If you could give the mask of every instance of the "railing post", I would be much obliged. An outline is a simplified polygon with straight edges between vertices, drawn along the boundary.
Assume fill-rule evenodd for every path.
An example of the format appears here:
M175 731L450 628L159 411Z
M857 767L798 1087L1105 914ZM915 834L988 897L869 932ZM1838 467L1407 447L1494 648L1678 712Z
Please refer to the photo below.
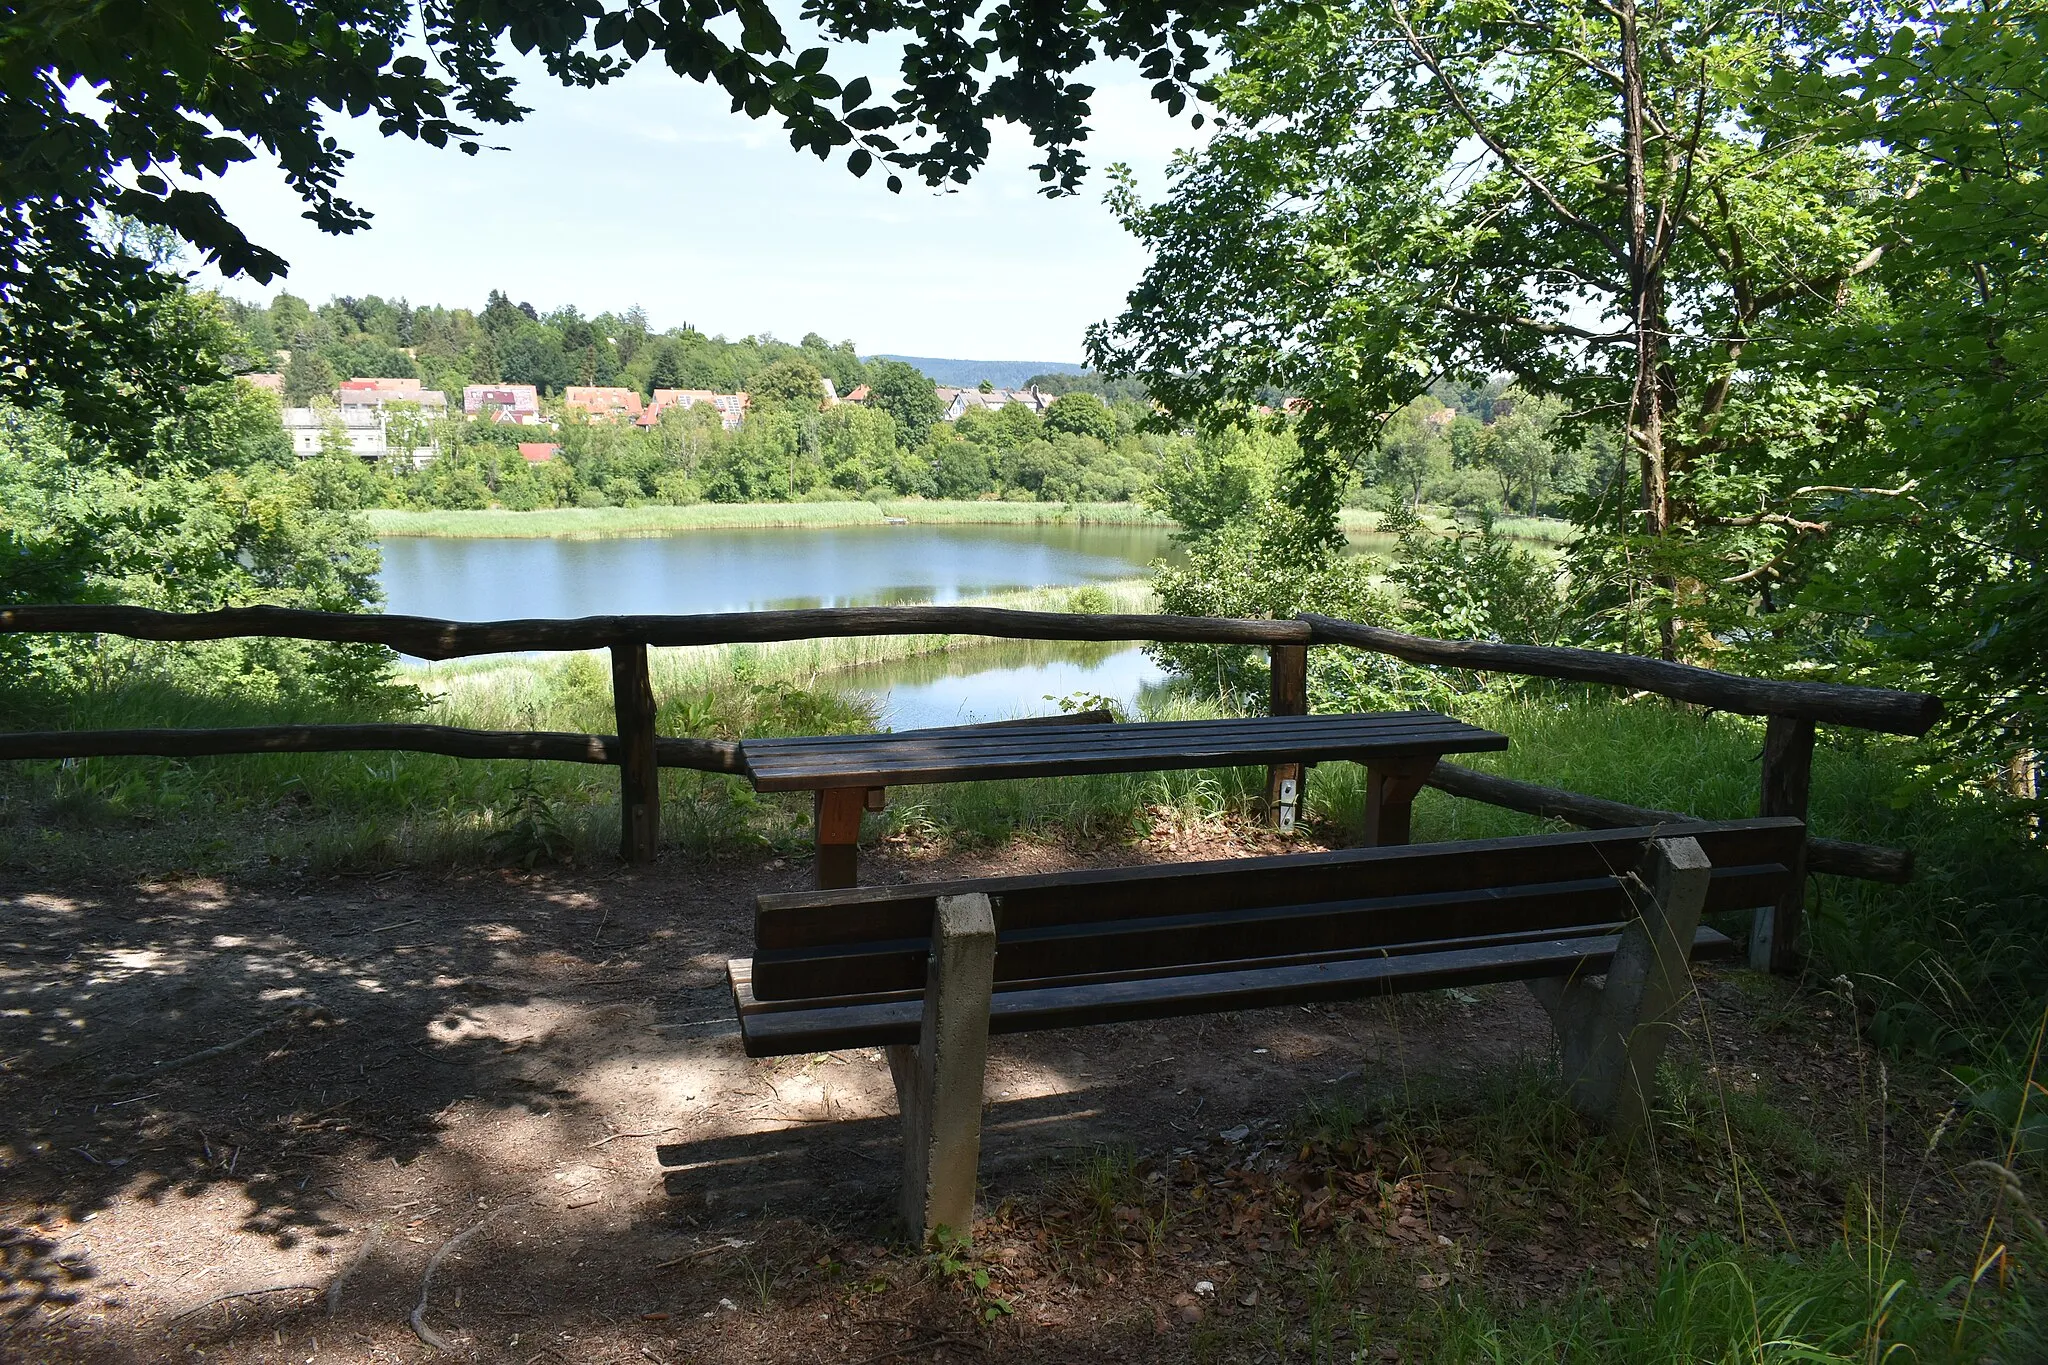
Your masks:
M656 756L656 706L651 684L647 647L644 643L614 644L610 648L616 721L621 750L621 858L634 865L652 862L656 855L660 824L659 772Z
M1768 718L1762 761L1760 815L1807 818L1815 730L1813 721L1773 715ZM1806 886L1806 850L1802 839L1784 893L1776 905L1755 910L1750 943L1750 965L1755 969L1782 973L1793 970L1800 945Z
M1278 644L1270 647L1270 688L1269 715L1304 715L1308 713L1307 680L1307 646ZM1266 806L1269 821L1283 829L1292 829L1295 814L1305 802L1305 766L1299 763L1277 763L1268 768ZM1293 784L1290 798L1287 783Z

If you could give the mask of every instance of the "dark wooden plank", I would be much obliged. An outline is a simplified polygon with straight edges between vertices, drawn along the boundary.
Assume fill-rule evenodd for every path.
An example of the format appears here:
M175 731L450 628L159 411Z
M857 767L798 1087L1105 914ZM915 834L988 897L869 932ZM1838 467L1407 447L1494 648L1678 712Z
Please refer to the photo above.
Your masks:
M1249 720L1224 724L1175 722L1115 727L1055 727L1003 736L932 740L929 735L869 737L860 743L813 750L810 741L767 740L743 742L742 753L755 787L763 791L815 789L830 786L865 786L1215 766L1248 766L1298 755L1313 762L1505 749L1507 737L1454 722L1447 726L1422 723L1391 731L1387 727L1321 723L1346 717L1278 718L1280 725Z
M1642 690L1726 711L1755 715L1777 715L1917 736L1925 734L1942 715L1941 699L1927 694L1812 682L1784 682L1744 677L1678 663L1589 649L1432 639L1306 613L1300 619L1315 627L1315 642L1344 644L1427 665L1580 681Z
M1491 748L1500 737L1496 733L1430 713L1400 713L1386 716L1348 715L1253 717L1224 721L1168 722L933 730L880 734L752 739L743 744L749 762L762 777L796 767L850 767L912 753L924 757L972 757L1029 756L1140 745L1164 750L1194 745L1245 748L1293 741L1372 746L1415 739L1486 740Z
M1368 729L1398 729L1418 723L1489 734L1494 733L1434 710L1354 710L1319 714L1283 714L1279 716L1230 716L1208 720L1126 720L1118 723L1117 735L1142 732L1163 735L1209 731L1231 735L1266 726L1287 730L1295 726L1364 726ZM888 731L850 735L786 735L751 742L766 750L899 745L908 741L959 741L968 746L1014 738L1026 743L1041 743L1037 735L1003 735L1017 729L1071 729L1089 737L1100 735L1093 723L1065 716L1029 716L1024 720L992 720L986 724L944 724L919 731Z
M1796 820L1762 818L1730 822L1689 822L1624 830L1586 831L1390 848L1354 849L1266 858L1219 860L818 892L778 893L756 898L756 945L768 950L864 940L919 938L928 933L936 897L982 891L997 901L1000 925L1011 929L1095 919L1444 891L1617 874L1634 867L1650 837L1696 837L1718 868L1784 862L1804 830Z
M764 738L748 741L758 752L771 756L794 753L822 755L836 752L922 748L935 752L1037 747L1060 742L1099 742L1107 734L1167 740L1182 736L1233 738L1260 733L1354 733L1370 738L1383 734L1429 733L1480 734L1494 733L1447 716L1425 712L1337 713L1249 717L1215 720L1124 722L1109 725L1061 722L1034 726L997 725L854 734Z
M1591 932L1632 918L1634 906L1617 878L1604 876L1577 880L1342 901L1243 907L1218 912L1140 915L1000 931L995 980L1001 983L1163 968L1192 971L1203 964L1365 950L1408 951L1411 945L1535 933ZM923 989L929 937L908 937L793 949L758 949L753 962L755 997L775 1001ZM1709 894L1710 910L1744 909L1774 901L1787 876L1782 864L1715 868Z
M1371 956L1302 965L997 993L991 1008L990 1033L1017 1033L1098 1024L1342 1000L1453 986L1604 971L1617 945L1617 936L1546 940L1391 957ZM734 976L734 994L745 1050L752 1057L915 1042L922 1021L922 998L808 1010L750 1011L751 995ZM1694 956L1724 955L1733 945L1724 936L1703 925L1695 937Z
M1562 819L1587 828L1630 828L1665 822L1693 822L1697 817L1683 813L1647 808L1509 778L1441 761L1426 780L1426 784L1456 796L1548 818ZM1894 884L1911 881L1915 859L1912 851L1808 835L1806 842L1807 868L1811 871Z

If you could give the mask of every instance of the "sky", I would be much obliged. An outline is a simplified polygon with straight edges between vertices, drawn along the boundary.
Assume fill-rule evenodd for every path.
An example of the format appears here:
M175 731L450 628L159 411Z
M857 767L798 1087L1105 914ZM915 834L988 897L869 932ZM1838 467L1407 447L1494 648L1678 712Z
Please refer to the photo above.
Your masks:
M1100 67L1085 78L1097 86L1087 181L1077 196L1050 201L1037 193L1028 135L999 125L989 168L959 193L937 194L914 184L891 196L878 169L857 180L842 165L792 150L775 125L728 112L728 98L649 63L607 88L567 91L528 65L518 99L534 109L520 125L485 131L497 149L473 157L377 135L373 123L334 119L333 131L353 153L342 192L376 216L369 230L338 239L316 231L274 168L245 164L211 186L237 224L292 264L282 284L225 283L235 297L265 301L281 287L317 303L335 295L374 295L480 309L494 287L544 310L569 303L589 314L641 304L658 330L687 323L710 334L852 339L861 353L1081 362L1085 327L1116 312L1145 265L1144 251L1115 224L1103 202L1108 164L1127 161L1157 197L1172 153L1201 136L1153 102L1133 69Z

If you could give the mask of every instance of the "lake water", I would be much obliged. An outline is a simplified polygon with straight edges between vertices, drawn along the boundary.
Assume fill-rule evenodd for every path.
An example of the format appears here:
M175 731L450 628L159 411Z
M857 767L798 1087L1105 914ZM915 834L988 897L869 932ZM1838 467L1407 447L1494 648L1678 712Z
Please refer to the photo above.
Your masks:
M1169 546L1165 527L1091 526L881 526L696 530L661 536L583 540L392 537L383 540L383 582L389 612L462 620L626 614L671 614L854 605L946 604L1013 589L1078 585L1140 576ZM1054 699L1084 692L1130 702L1163 676L1136 646L1001 646L848 671L844 683L879 699L886 724L899 729L1056 712Z

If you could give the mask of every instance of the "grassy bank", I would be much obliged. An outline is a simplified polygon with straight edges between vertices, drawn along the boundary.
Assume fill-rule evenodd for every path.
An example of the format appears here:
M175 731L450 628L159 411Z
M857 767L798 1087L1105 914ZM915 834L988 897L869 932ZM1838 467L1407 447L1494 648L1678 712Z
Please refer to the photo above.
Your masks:
M522 512L499 509L476 511L422 511L374 509L363 514L378 535L465 538L593 538L654 535L692 530L875 525L895 517L917 524L978 524L1001 525L1066 524L1163 525L1171 524L1135 503L1048 503L910 500L883 502L851 501L556 509Z
M1127 525L1170 526L1174 523L1136 503L1058 503L983 501L902 500L877 502L849 501L557 509L520 512L497 509L474 511L424 511L374 508L362 514L377 535L458 538L593 538L654 535L692 530L873 525L895 517L915 524L956 525ZM1547 546L1566 544L1574 532L1570 523L1550 518L1512 517L1496 520L1496 527L1510 538ZM1349 537L1378 535L1382 515L1368 509L1348 508L1341 511L1341 526ZM1426 508L1425 521L1439 531L1460 524L1459 517Z
M1502 536L1540 546L1555 547L1566 545L1578 533L1570 521L1548 517L1501 516L1495 519L1495 528ZM1382 535L1383 514L1370 509L1353 507L1340 510L1340 525L1347 536L1353 538ZM1472 527L1478 523L1473 516L1439 508L1425 507L1421 511L1422 520L1430 529L1442 532L1459 526Z

